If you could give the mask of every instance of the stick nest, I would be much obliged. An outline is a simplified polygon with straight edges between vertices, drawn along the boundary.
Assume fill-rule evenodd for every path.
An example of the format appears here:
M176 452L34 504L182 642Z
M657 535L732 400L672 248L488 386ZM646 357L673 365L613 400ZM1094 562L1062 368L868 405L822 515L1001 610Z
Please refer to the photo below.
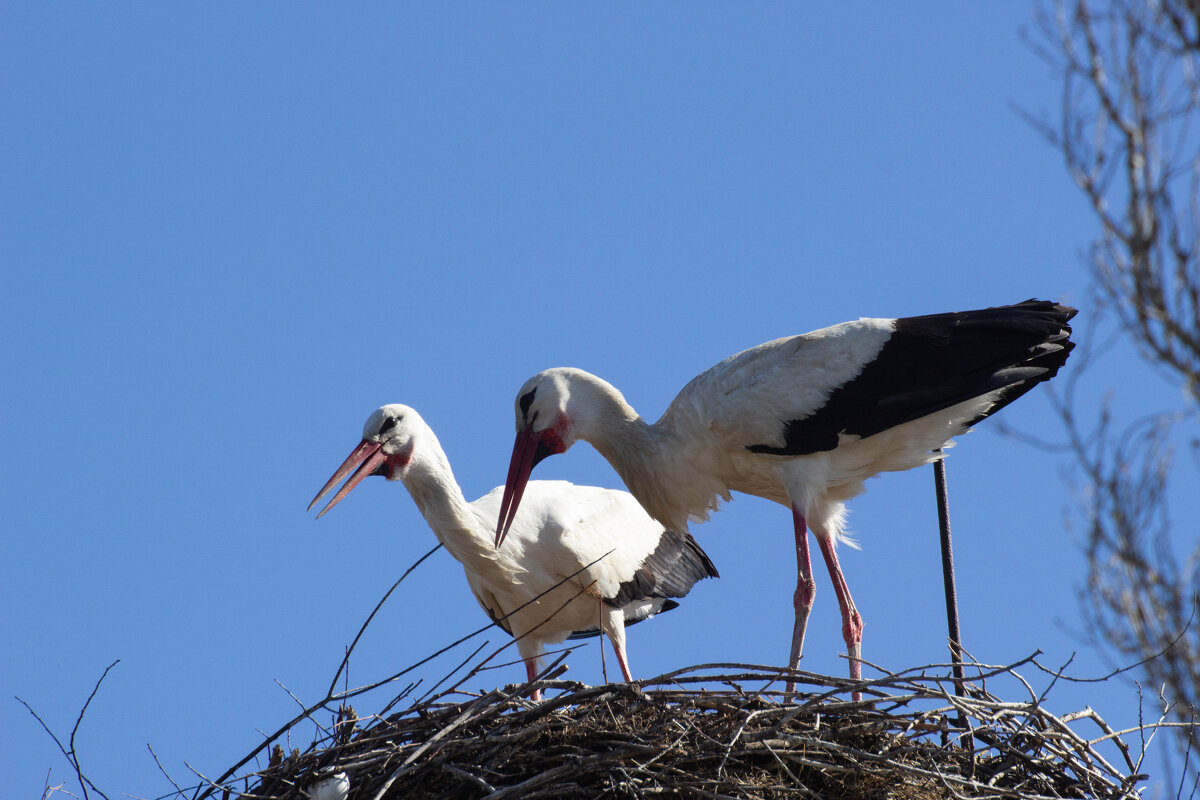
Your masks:
M415 703L405 711L360 719L346 706L309 750L285 756L277 744L266 768L208 789L215 796L255 798L323 797L319 783L340 772L349 780L349 800L399 798L812 798L1136 798L1135 784L1144 778L1124 742L1091 710L1056 718L1042 706L1040 697L1010 668L976 668L966 697L954 696L951 679L928 668L860 683L864 699L853 701L845 680L795 672L799 690L788 700L781 693L779 668L724 664L694 667L636 683L593 687L551 679L472 695L456 688ZM1030 695L1020 702L1003 701L985 691L987 678L1014 676ZM526 697L538 685L549 697L535 704ZM1085 724L1096 729L1091 739L1074 729ZM1098 744L1122 766L1112 766L1097 749Z

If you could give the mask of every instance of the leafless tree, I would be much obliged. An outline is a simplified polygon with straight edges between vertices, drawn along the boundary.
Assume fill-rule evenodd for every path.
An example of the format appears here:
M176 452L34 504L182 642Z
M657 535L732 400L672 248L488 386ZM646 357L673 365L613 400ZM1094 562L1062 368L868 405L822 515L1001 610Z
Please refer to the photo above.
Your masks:
M1144 676L1172 707L1178 720L1196 722L1200 685L1200 520L1173 520L1167 503L1172 484L1200 490L1200 444L1196 432L1200 407L1200 260L1197 253L1200 205L1200 0L1048 0L1037 9L1033 46L1057 70L1063 84L1059 120L1034 123L1061 152L1070 176L1082 191L1099 222L1099 233L1088 251L1097 317L1107 315L1169 382L1182 388L1180 405L1131 423L1117 420L1107 403L1097 412L1073 396L1077 381L1068 380L1056 400L1084 486L1081 503L1090 573L1082 600L1085 622L1123 659L1144 660ZM1178 727L1181 750L1193 755L1189 768L1195 775L1195 754L1200 752L1200 727ZM1102 355L1095 349L1075 366L1096 362ZM1180 444L1188 452L1176 459Z

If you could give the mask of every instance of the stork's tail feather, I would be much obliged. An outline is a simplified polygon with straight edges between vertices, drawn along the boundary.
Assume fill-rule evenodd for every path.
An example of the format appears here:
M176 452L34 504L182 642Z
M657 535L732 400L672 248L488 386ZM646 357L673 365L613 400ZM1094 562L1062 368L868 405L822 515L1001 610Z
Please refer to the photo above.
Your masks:
M652 598L673 598L686 596L696 582L708 577L719 577L717 570L707 555L689 533L664 530L657 547L643 562L630 580L622 583L616 596L605 601L616 607L621 607L633 601Z
M1072 330L1068 322L1078 312L1074 308L1051 302L1032 299L1012 306L975 312L976 316L960 322L960 330L979 329L980 336L993 336L997 329L1008 331L1014 340L1019 336L1026 342L1026 360L996 371L993 380L1002 386L993 405L973 423L992 414L1020 397L1038 384L1050 380L1066 362L1075 345L1070 339ZM1004 312L993 317L988 311Z
M992 414L1058 373L1074 347L1068 322L1078 311L1050 301L1031 299L1021 303L977 310L897 319L895 335L887 347L902 360L922 360L921 368L911 364L908 375L919 375L918 384L888 399L886 405L903 408L910 418L938 411L960 402L990 394L993 402L976 417L966 422L966 427Z

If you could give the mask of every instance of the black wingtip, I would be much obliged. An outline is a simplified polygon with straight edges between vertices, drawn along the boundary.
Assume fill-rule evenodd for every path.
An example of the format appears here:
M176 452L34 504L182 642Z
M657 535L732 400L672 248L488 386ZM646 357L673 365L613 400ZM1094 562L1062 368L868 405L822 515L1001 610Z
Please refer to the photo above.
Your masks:
M978 419L967 421L968 426L992 414L1057 374L1074 348L1069 322L1078 310L1052 301L1032 299L1012 305L896 319L891 337L852 380L834 388L822 406L805 418L782 421L782 444L747 444L749 452L776 455L803 455L836 449L843 433L867 437L983 395L994 395L995 401Z

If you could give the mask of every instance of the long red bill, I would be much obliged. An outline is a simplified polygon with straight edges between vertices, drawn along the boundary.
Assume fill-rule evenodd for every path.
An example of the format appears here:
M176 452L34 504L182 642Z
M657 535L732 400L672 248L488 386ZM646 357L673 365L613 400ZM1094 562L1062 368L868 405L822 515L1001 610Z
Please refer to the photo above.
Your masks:
M539 450L537 437L533 434L531 429L527 427L517 433L500 510L495 543L496 548L501 545L511 526L516 514L531 473Z
M363 440L352 452L334 474L321 489L308 506L309 510L335 485L350 475L349 479L323 509L317 515L317 520L335 506L366 477L372 474L375 470L386 458L380 443Z

